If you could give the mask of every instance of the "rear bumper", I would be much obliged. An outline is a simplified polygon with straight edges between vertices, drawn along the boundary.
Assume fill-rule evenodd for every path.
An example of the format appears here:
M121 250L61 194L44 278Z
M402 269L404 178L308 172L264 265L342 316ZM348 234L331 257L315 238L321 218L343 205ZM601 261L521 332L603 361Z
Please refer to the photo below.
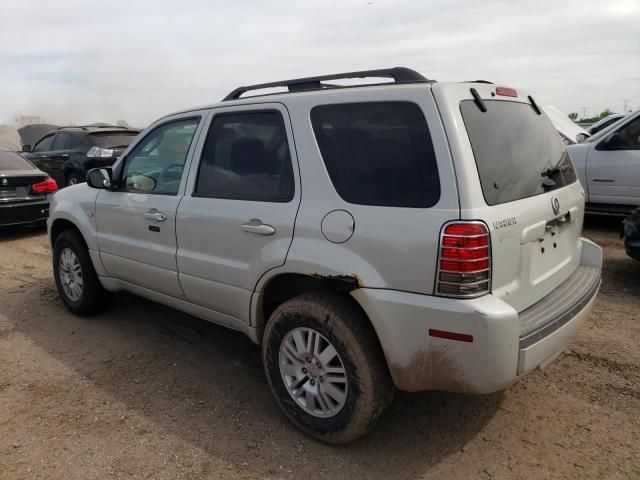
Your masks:
M17 203L0 203L0 226L7 226L12 225L27 224L47 219L49 212L49 199L45 201Z
M396 388L406 391L440 390L464 393L488 393L504 389L524 374L536 368L543 368L562 352L591 310L600 282L602 252L599 246L583 238L581 266L560 288L520 314L509 305L492 295L469 300L457 300L388 290L358 289L351 293L368 315L379 338ZM434 336L434 330L464 334L472 337L472 341L459 341ZM576 278L582 282L576 286Z

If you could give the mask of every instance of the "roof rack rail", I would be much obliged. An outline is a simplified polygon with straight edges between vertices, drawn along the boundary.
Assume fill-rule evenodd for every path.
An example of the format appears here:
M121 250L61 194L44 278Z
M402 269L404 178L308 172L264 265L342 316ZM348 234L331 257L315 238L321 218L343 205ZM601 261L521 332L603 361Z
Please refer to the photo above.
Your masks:
M84 126L62 126L55 129L58 130L73 129L77 129L88 130L88 128Z
M95 129L102 129L100 128L109 129L123 129L128 130L129 128L125 126L111 125L82 125L78 126L63 126L58 128L57 130L70 129L80 129L84 130Z
M431 80L426 78L419 73L411 69L404 67L395 67L388 69L368 70L312 77L300 78L239 87L234 90L225 97L222 101L227 101L239 99L246 92L277 87L286 87L290 92L314 90L333 88L344 88L340 85L321 83L330 80L360 78L392 78L395 83L432 83L436 80Z

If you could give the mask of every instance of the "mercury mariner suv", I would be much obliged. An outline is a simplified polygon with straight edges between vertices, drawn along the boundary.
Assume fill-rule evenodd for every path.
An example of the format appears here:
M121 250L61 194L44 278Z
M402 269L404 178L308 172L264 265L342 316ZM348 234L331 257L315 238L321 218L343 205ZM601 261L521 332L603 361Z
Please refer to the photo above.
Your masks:
M139 135L113 167L90 170L85 183L55 193L48 222L56 286L65 305L77 315L92 315L107 306L114 292L124 290L242 332L262 347L265 373L273 395L287 417L299 428L322 441L347 444L366 433L392 401L394 391L440 390L476 394L500 391L536 368L543 368L560 354L587 316L600 284L602 256L600 247L581 237L585 197L568 155L550 121L533 98L522 91L485 82L438 83L404 67L290 80L237 88L219 103L162 117ZM378 78L356 86L342 79Z

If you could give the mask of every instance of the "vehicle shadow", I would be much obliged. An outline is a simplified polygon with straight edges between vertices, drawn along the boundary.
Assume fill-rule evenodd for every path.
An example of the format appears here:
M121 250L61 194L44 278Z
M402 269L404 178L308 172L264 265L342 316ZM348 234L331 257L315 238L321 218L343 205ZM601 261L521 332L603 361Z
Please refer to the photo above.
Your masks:
M625 216L621 215L597 214L593 213L585 214L584 223L584 228L591 231L606 232L622 232L622 222Z
M63 308L51 281L43 280L35 287L12 293L10 317L15 329L80 377L102 392L101 397L109 397L111 408L132 411L169 436L206 451L209 456L259 478L281 475L299 478L346 478L381 478L408 479L416 478L462 447L479 433L500 408L503 395L469 396L441 393L398 394L395 402L374 431L359 442L341 447L328 446L307 437L288 423L271 397L262 369L260 349L241 334L216 326L154 303L126 294L120 294L109 311L89 319L76 318ZM109 435L118 437L117 426ZM154 435L156 443L165 437Z
M46 224L42 223L41 224L6 226L0 226L0 243L20 239L34 237L45 234L47 233Z

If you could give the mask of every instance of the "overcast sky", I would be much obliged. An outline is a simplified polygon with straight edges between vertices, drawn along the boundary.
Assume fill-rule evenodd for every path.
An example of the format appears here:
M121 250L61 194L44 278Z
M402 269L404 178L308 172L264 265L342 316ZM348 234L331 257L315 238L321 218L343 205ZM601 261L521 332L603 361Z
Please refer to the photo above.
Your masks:
M569 0L506 1L438 0L235 0L125 0L93 1L81 0L0 0L0 123L11 123L17 114L42 115L52 122L84 122L125 120L142 127L161 115L187 107L216 102L237 85L310 75L405 65L440 81L484 79L529 90L544 104L551 104L568 113L587 107L588 116L607 108L621 112L624 100L629 100L629 108L640 109L640 0L577 1Z

